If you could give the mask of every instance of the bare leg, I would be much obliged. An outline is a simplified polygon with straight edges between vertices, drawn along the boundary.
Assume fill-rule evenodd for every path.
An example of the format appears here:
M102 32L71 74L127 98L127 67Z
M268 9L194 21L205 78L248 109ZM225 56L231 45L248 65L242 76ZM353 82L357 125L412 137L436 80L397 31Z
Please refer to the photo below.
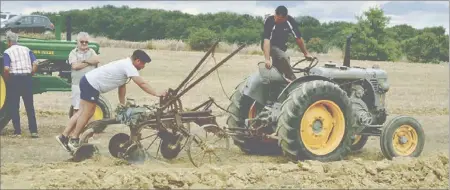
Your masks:
M93 115L95 111L96 104L92 102L86 101L82 99L80 102L80 111L76 113L78 114L79 112L79 116L77 121L76 122L76 126L73 132L70 136L73 138L77 139L79 136L82 130L86 125L90 119Z
M67 126L66 127L63 133L62 134L66 137L70 136L69 135L74 129L77 123L77 121L79 117L81 112L79 111L80 112L76 112L70 119Z

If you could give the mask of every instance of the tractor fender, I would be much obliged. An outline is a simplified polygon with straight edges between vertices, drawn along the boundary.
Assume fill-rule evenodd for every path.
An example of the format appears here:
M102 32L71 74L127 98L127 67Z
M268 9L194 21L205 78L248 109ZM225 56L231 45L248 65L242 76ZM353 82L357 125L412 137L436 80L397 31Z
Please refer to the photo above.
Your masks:
M286 100L289 95L289 93L300 85L305 82L316 80L322 80L332 82L334 83L335 82L330 79L322 76L316 75L310 75L302 77L296 79L286 86L283 90L279 95L277 99L277 102L284 102L284 100Z

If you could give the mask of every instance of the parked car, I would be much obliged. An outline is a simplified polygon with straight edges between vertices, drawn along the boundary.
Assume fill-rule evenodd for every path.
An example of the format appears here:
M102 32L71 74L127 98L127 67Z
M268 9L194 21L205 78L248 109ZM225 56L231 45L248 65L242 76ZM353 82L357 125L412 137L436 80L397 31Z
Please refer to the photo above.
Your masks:
M11 19L12 18L15 16L18 16L15 14L13 14L9 12L1 12L0 15L1 21L0 19L1 23L2 23L7 20Z
M54 25L50 20L48 17L39 15L20 15L18 16L13 17L10 19L1 24L4 25L1 28L2 31L6 31L11 30L12 32L41 33L50 32L54 31Z

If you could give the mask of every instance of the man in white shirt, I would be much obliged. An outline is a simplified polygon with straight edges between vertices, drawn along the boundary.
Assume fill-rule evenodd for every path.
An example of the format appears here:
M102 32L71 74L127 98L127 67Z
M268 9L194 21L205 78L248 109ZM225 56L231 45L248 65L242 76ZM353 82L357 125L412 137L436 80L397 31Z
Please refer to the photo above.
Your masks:
M79 147L79 136L81 131L95 112L96 103L100 93L105 93L117 88L118 88L118 93L120 104L125 104L126 82L130 77L141 89L149 94L159 97L167 95L167 91L158 93L140 77L138 71L144 68L146 63L152 62L150 58L143 50L135 50L132 56L127 58L111 62L86 73L81 79L79 84L80 90L80 110L72 116L66 128L62 134L56 137L57 141L68 151L75 150Z

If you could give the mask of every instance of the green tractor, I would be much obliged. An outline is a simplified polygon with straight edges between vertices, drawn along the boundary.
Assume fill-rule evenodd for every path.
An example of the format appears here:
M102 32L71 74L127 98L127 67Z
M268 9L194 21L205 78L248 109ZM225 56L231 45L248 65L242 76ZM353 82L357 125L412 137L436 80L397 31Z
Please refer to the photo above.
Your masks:
M290 66L298 78L289 83L286 79L276 68L266 69L263 61L259 65L259 71L253 74L239 84L230 99L231 103L228 107L227 131L231 133L235 145L247 154L282 154L294 160L306 160L335 161L343 159L352 151L359 151L366 143L369 136L380 136L380 144L383 155L389 159L399 156L408 156L415 157L420 155L424 147L424 132L420 123L414 118L407 116L398 116L388 121L385 99L389 86L387 73L376 65L371 68L363 68L355 66L350 67L350 45L351 35L347 39L344 61L343 65L332 63L327 63L323 66L317 66L318 58L313 59L306 68L298 68L298 64L307 59L302 60Z
M77 42L71 40L71 36L67 34L67 40L61 40L61 17L58 17L58 20L55 32L56 40L48 40L20 37L18 43L31 49L36 56L36 58L43 61L39 62L37 71L33 77L33 94L40 94L46 92L71 92L71 67L67 62L69 54L76 46ZM3 53L7 47L7 43L5 39L2 39L0 46L0 127L1 132L11 119L7 109L8 104L7 97L7 90L5 81L3 78ZM102 96L100 96L94 115L90 120L98 120L111 117L112 110L110 105L106 98ZM99 49L99 44L94 43L90 43L89 47L95 50L96 54L100 54ZM70 106L68 114L70 118L73 114L73 106ZM67 26L67 33L70 34L70 19L68 19ZM68 105L70 105L70 100L68 100ZM59 73L56 75L53 73Z

